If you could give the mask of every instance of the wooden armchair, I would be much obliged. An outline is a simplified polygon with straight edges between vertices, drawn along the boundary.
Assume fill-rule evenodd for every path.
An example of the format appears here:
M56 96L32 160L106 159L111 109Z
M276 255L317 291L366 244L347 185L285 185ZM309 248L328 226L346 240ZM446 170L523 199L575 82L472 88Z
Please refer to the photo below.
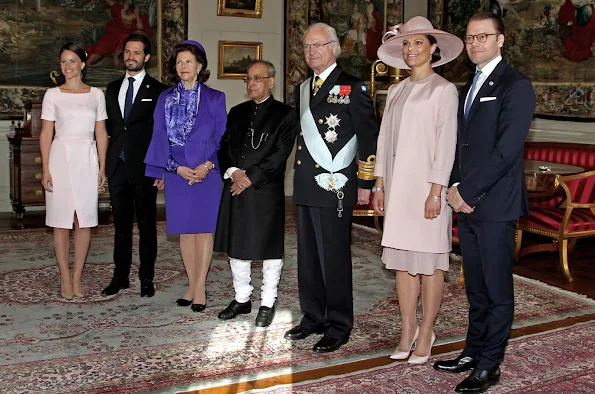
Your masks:
M568 264L568 254L573 248L578 238L595 236L595 170L580 174L567 176L559 176L557 179L565 194L565 200L561 206L554 207L532 208L528 216L522 217L519 221L519 230L533 233L553 238L554 243L533 245L520 250L520 256L541 251L558 251L562 270L569 283L573 280Z

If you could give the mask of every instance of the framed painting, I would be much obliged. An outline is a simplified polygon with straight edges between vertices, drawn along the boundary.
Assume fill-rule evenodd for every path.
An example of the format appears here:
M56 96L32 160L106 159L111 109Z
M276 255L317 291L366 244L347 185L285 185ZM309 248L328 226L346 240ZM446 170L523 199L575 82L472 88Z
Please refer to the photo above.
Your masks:
M518 0L514 1L502 0L430 0L430 15L433 21L440 20L446 30L460 37L465 34L467 21L476 12L482 10L494 12L501 16L505 25L505 39L503 55L512 66L524 74L534 83L537 99L536 115L545 118L590 121L595 121L595 46L589 37L595 36L595 15L591 1L581 0ZM443 75L448 79L459 84L464 84L473 77L474 67L464 52L459 58L443 67Z
M27 101L41 99L46 89L54 84L49 73L59 71L59 49L65 42L74 42L84 47L88 57L83 80L90 85L102 88L122 75L122 42L130 33L140 31L150 37L153 43L151 60L147 66L148 73L161 80L167 78L167 58L173 46L187 37L187 0L96 0L74 0L28 1L0 0L0 88L0 118L19 118Z
M256 60L262 60L263 44L259 42L225 41L219 41L219 52L218 75L218 79L241 79L247 76L246 70L251 63Z
M310 24L318 22L324 22L334 27L337 33L342 51L337 61L342 70L363 80L370 80L372 62L378 59L376 53L381 43L382 37L387 28L403 22L404 0L286 0L285 67L285 101L291 104L293 99L293 91L297 85L307 78L309 70L305 62L302 47L302 38L305 31Z
M262 18L262 0L218 0L218 9L217 16L251 17L252 18Z

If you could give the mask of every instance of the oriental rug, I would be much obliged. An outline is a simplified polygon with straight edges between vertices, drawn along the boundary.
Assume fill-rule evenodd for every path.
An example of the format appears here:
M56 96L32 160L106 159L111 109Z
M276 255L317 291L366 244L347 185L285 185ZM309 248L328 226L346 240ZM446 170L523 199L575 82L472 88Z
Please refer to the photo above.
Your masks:
M489 389L489 394L507 393L516 394L539 393L595 393L595 359L592 352L595 347L595 321L570 327L515 339L509 343L504 362L501 368L501 383ZM261 390L253 390L249 393L286 394L326 394L330 393L353 394L369 393L414 394L429 393L438 394L454 392L454 388L467 374L446 374L435 371L431 366L434 361L455 356L451 354L432 358L424 365L412 366L403 362L396 362L386 366L339 376L333 376L313 381Z
M385 270L379 257L381 250L377 233L355 226L353 232L353 251L355 327L349 343L336 353L316 356L310 349L318 338L312 337L298 343L283 340L283 333L301 319L298 297L295 222L289 216L286 231L286 252L284 270L279 288L278 311L273 324L265 330L252 325L259 305L261 266L255 262L253 270L254 297L252 313L227 322L217 320L217 314L234 298L229 266L224 256L214 256L207 282L207 309L202 313L194 313L188 308L175 307L175 300L184 294L187 282L179 254L177 239L166 236L163 224L159 225L159 246L155 279L157 294L152 298L140 298L137 276L138 251L134 252L131 288L109 298L100 297L101 289L108 284L112 273L113 227L103 226L94 231L83 283L87 294L84 298L67 301L60 298L58 272L53 252L51 233L44 230L0 233L0 389L0 393L103 393L172 392L218 386L355 361L390 354L397 344L400 325L393 272ZM521 327L595 312L595 301L530 280L515 277L517 304L514 327ZM464 290L457 289L458 267L454 262L449 272L441 312L436 323L438 344L464 339L467 320L467 304ZM135 250L139 238L135 235Z

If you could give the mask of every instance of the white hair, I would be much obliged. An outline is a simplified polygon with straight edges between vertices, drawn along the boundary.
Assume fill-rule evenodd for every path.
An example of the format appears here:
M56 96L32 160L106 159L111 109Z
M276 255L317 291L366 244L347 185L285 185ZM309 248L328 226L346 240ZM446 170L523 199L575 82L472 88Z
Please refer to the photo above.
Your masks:
M327 32L331 42L335 44L334 54L337 59L341 53L341 48L337 34L335 28L325 23L319 22L313 24L309 26L302 37L302 41L310 30L317 29L322 29Z

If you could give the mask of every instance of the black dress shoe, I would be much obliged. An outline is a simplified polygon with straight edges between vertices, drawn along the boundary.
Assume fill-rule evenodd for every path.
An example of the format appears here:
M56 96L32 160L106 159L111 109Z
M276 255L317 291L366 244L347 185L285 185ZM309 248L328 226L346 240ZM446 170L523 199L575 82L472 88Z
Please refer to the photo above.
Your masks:
M128 289L130 285L129 280L128 278L124 279L120 279L115 277L113 277L109 285L104 289L103 290L101 294L103 296L110 296L116 294L121 290L126 289Z
M243 302L245 303L240 303L235 300L233 300L225 309L218 314L218 318L224 320L229 320L241 314L247 314L251 313L251 301Z
M348 340L339 339L330 337L325 335L313 346L313 351L319 353L326 353L333 352L337 350L344 344L348 342Z
M191 310L194 312L201 312L205 310L206 308L206 304L191 304Z
M455 391L458 393L484 393L492 386L498 384L500 380L500 372L499 368L488 370L483 370L475 369L469 376L456 386Z
M153 297L155 293L154 285L152 280L144 279L146 280L141 280L141 297Z
M255 321L255 325L259 327L265 327L269 326L272 322L275 314L275 306L273 305L272 307L260 306L259 311Z
M446 360L438 361L434 363L433 368L438 371L453 373L458 373L467 371L476 367L476 362L475 358L463 356L461 353L456 359L450 360Z
M187 300L183 298L179 298L181 299L176 300L176 304L179 306L186 307L191 305L193 300Z
M311 330L301 326L302 325L299 325L289 330L284 334L284 338L290 340L302 340L313 334L323 334L322 330Z

